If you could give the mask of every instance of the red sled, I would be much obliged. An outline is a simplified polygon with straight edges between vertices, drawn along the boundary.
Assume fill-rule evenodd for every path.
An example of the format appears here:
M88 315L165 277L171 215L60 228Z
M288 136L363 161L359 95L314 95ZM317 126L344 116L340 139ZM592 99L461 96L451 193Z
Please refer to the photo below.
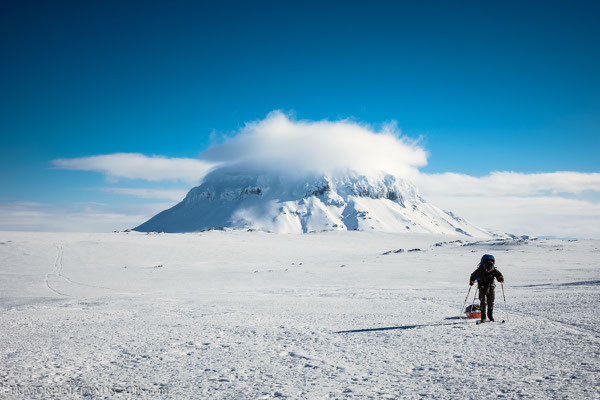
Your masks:
M476 304L466 306L465 312L466 318L476 318L480 319L481 317L481 310L480 305Z

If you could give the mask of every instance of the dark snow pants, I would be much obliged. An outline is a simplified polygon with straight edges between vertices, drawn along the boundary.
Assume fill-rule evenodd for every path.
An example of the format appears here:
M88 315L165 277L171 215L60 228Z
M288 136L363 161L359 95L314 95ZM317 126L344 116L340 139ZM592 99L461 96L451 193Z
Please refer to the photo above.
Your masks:
M493 318L493 309L495 297L495 289L494 285L489 285L485 286L478 286L479 291L479 295L481 310L481 318L484 319L486 318L486 306L487 308L487 317L491 319Z

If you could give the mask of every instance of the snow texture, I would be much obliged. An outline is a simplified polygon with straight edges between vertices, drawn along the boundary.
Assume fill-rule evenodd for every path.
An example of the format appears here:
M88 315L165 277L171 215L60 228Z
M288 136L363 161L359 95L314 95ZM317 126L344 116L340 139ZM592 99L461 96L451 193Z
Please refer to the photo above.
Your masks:
M407 181L385 173L365 175L350 171L337 175L317 175L297 177L261 171L248 171L239 167L221 167L209 174L201 185L192 189L181 203L160 213L134 230L145 232L193 232L225 227L243 229L252 229L278 233L304 233L328 230L374 230L388 232L438 233L489 238L497 236L473 225L450 212L444 211L426 202L418 193L416 188Z
M600 397L600 336L598 303L600 240L570 241L513 239L470 241L463 236L341 231L302 235L279 235L262 232L212 231L203 233L173 234L116 233L112 234L56 234L0 232L0 398L134 398L199 399L288 398L380 398L433 399L531 398L591 399ZM481 324L458 319L468 286L468 278L483 253L495 254L497 265L506 278L507 315L500 286L496 290L496 319L509 319L505 324Z

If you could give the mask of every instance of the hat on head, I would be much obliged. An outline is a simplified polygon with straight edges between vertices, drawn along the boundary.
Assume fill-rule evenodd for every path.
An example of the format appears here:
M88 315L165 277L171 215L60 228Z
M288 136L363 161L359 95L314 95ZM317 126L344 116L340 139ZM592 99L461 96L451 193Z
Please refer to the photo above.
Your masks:
M494 263L495 263L495 259L493 255L485 254L481 259L481 264L482 264L486 261L490 261Z

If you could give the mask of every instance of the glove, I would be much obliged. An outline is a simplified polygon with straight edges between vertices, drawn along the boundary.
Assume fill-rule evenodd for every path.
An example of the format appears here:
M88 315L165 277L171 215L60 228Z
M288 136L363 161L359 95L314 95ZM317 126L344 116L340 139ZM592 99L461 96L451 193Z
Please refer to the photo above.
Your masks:
M504 279L503 276L501 276L497 278L498 281L502 283L503 281L504 283Z
M475 281L470 281L469 285L472 286L473 286L474 282Z

